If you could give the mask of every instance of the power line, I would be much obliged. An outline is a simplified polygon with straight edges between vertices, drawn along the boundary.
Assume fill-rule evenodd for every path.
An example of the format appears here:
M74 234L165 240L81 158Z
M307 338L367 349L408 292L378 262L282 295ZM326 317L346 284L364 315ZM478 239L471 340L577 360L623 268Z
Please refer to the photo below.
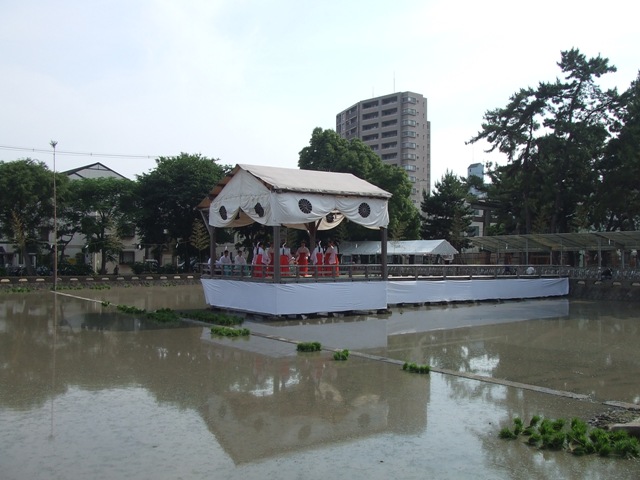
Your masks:
M59 156L60 154L74 156L84 156L106 158L127 158L150 159L155 159L160 157L160 155L142 155L120 154L94 153L90 152L77 152L58 150L56 152ZM39 153L44 153L51 154L51 149L42 149L12 146L0 145L0 150L6 150Z

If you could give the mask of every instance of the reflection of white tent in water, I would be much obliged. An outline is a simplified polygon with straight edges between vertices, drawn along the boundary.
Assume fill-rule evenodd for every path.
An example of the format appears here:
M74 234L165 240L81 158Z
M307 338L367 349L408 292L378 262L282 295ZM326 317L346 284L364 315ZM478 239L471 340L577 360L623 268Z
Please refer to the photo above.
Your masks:
M439 257L445 260L451 260L455 254L459 253L447 240L409 240L407 241L389 241L387 245L387 253L388 257L394 256L401 257L406 257L410 263L423 263L423 257L429 257L429 263L433 262ZM340 253L344 261L351 261L357 257L363 263L371 257L378 258L382 253L380 242L368 241L362 241L358 242L342 242L340 245Z

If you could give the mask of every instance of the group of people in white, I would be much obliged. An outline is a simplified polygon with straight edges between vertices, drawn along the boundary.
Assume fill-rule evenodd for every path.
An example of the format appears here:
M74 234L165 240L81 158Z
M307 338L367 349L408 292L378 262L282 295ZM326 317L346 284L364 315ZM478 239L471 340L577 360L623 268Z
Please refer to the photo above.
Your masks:
M309 264L313 265L311 274L324 275L339 275L338 267L339 263L338 249L336 243L330 239L325 249L319 240L311 253L305 241L301 241L300 246L293 252L284 240L276 253L280 256L281 274L288 275L292 274L292 267L297 266L299 275L305 276L310 274ZM223 275L251 275L259 277L273 274L276 252L270 243L258 242L254 246L251 262L251 269L248 268L247 261L242 250L238 249L235 257L226 249L215 263ZM208 264L211 268L211 258Z

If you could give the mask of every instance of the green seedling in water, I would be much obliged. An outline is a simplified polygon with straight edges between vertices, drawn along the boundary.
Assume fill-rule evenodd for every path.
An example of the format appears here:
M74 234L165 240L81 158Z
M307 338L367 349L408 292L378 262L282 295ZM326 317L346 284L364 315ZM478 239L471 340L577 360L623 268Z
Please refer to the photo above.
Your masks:
M322 347L320 343L318 342L302 342L297 344L297 351L302 352L311 352L320 351Z

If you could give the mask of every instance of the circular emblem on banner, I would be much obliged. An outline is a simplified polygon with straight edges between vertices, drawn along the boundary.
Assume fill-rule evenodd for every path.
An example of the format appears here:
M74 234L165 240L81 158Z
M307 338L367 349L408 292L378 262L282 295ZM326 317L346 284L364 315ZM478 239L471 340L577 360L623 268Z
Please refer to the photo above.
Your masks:
M326 215L326 221L329 223L333 223L335 219L335 215L332 213L330 213Z
M370 207L367 203L363 202L359 206L358 210L361 217L366 218L370 215L371 211Z
M256 213L259 217L263 217L265 212L263 207L258 201L255 206L254 208Z
M304 198L299 200L298 204L299 208L303 213L307 214L311 213L312 209L312 205L310 201Z
M225 207L223 206L221 206L219 210L220 217L224 220L227 220L227 212Z

